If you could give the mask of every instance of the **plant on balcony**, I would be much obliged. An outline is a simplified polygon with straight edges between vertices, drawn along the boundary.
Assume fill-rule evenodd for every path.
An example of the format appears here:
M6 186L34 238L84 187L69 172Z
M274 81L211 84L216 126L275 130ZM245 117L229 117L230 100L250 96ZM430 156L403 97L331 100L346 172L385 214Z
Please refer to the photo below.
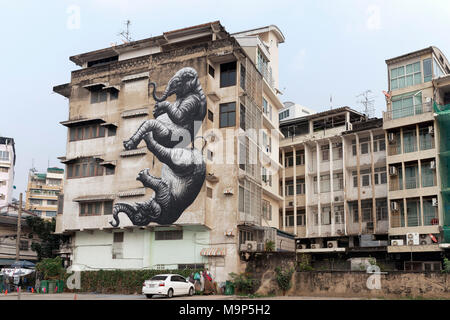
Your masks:
M266 241L265 246L265 251L267 252L271 252L275 251L275 242L273 241Z

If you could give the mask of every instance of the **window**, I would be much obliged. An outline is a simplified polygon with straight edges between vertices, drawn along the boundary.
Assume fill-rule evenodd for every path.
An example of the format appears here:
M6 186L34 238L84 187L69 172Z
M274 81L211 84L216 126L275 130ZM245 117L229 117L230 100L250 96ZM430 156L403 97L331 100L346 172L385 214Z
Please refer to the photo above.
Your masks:
M422 102L422 93L417 93L406 96L399 97L392 100L392 118L394 119L401 118L423 113Z
M263 200L262 201L262 210L263 218L267 220L272 220L272 207L269 201Z
M246 124L246 109L244 105L240 104L240 128L244 130L246 129L245 122Z
M300 226L305 226L306 224L306 214L305 209L298 209L297 212L297 225Z
M220 78L220 87L222 88L236 85L236 61L232 62L226 63L220 65L220 71L221 73Z
M7 161L9 161L9 151L0 151L0 160Z
M303 178L299 179L297 179L297 188L296 190L297 194L305 194L305 179Z
M331 175L328 174L320 176L320 189L321 193L330 192L330 176Z
M20 240L20 242L19 249L22 250L29 250L29 242L26 240Z
M279 113L279 119L280 121L284 119L289 117L290 114L289 113L290 110L288 109Z
M212 111L208 109L208 121L209 119L212 123L214 120L214 115Z
M272 117L272 107L267 101L264 97L263 100L263 112L270 120Z
M419 187L418 174L418 168L417 164L407 164L409 165L405 165L405 188L408 189L414 189Z
M385 151L386 149L385 136L383 135L378 135L373 137L373 152Z
M117 128L114 126L108 126L107 130L108 132L108 136L115 136L116 134Z
M104 102L107 101L108 92L107 91L102 89L103 88L100 88L93 90L92 88L91 93L91 98L90 102L91 104Z
M325 146L321 146L322 157L322 161L327 162L325 161L329 161L329 145L323 145Z
M241 63L240 67L241 65L240 74L240 85L243 90L247 89L246 88L246 70L245 68Z
M421 199L418 198L414 199L407 199L407 226L410 227L414 227L421 226L421 217L420 204L420 200Z
M405 66L400 67L391 69L391 90L404 88L405 87L415 85L422 83L421 66L420 61L415 63L409 64Z
M335 225L336 224L343 224L344 222L344 206L342 205L335 205L334 208Z
M293 180L289 180L291 181L286 181L285 184L285 192L287 196L291 196L294 195L294 187Z
M370 200L364 200L366 201L361 201L362 219L363 222L369 222L373 221L372 216L372 201Z
M79 204L80 210L80 216L90 216L95 215L97 216L102 214L107 215L112 214L112 201L100 201L96 202L82 202Z
M414 152L417 151L417 145L416 130L414 129L410 130L405 130L403 133L403 145L404 153Z
M338 160L342 159L343 155L342 143L334 143L333 146L333 160Z
M434 148L434 141L433 137L430 132L430 129L434 130L434 126L431 124L428 126L420 126L419 129L419 134L420 150L426 150Z
M67 165L67 178L78 178L98 176L103 176L104 168L93 158L85 158L77 162L73 163Z
M207 193L207 197L210 198L214 197L213 196L213 189L208 187L206 189Z
M433 69L434 77L432 78L437 78L444 75L444 73L440 65L436 59L433 59Z
M114 175L115 173L115 166L107 165L109 166L105 166L105 174L108 175Z
M285 217L285 224L287 227L291 227L294 226L294 213L292 212L286 212Z
M168 231L155 231L155 240L182 240L183 238L183 231L181 230L170 230Z
M433 169L432 167L432 161L434 161L434 163L436 163L434 159L429 161L422 161L421 164L422 185L422 187L431 187L436 185L435 168L435 164Z
M376 199L376 211L377 221L379 221L388 220L388 216L387 199L385 198L383 199Z
M299 165L304 165L305 163L305 155L304 150L296 150L296 163L297 167Z
M124 232L117 232L113 233L113 243L123 243L124 239Z
M246 242L247 241L253 241L255 237L252 231L244 230L240 230L239 234L240 244L242 244Z
M207 159L211 161L213 160L213 153L212 151L208 149L207 152Z
M288 152L290 153L285 153L285 167L292 167L293 165L293 152Z
M432 80L432 58L428 59L423 60L424 80L424 82L427 82Z
M235 102L231 102L231 103L220 104L220 125L219 123L220 128L229 127L234 127L236 123L236 106Z
M0 167L0 172L5 173L7 173L9 170L9 168L7 167Z
M386 184L387 182L387 178L386 167L378 167L380 168L375 168L375 172L374 177L375 181L375 185L382 184Z
M57 205L57 200L47 200L47 205L51 205L52 206Z
M240 186L239 187L239 211L241 212L245 212L245 191L244 187Z
M102 137L105 137L105 127L98 124L94 124L96 125L80 126L70 128L70 132L69 133L70 137L70 141L73 141L90 139Z
M99 65L103 65L116 61L118 61L119 56L117 55L115 56L109 57L91 61L88 62L88 67L99 66Z
M344 188L344 182L343 173L334 173L333 176L333 190L336 191L343 190Z
M359 141L361 150L361 154L368 154L369 152L369 138L361 138Z
M215 70L212 66L208 64L208 72L210 76L214 78L215 76Z
M355 156L357 155L356 140L352 140L352 155Z
M362 187L365 187L370 186L370 176L371 170L369 169L365 169L367 170L361 170L361 178L362 184L361 182Z
M324 206L323 208L322 206L321 219L321 224L323 225L327 225L331 224L331 207L329 206Z

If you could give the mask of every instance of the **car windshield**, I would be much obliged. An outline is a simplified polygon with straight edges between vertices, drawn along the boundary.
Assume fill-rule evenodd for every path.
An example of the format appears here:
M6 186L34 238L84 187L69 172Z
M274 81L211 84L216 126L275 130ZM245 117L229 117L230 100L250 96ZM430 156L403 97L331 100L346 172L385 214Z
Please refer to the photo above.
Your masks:
M153 276L155 277L151 278L151 280L166 280L167 276Z

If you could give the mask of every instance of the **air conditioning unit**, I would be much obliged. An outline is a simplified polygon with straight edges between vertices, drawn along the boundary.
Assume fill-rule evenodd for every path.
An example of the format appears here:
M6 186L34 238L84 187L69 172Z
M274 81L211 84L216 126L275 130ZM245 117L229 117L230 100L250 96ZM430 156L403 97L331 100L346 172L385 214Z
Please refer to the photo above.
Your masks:
M234 194L233 189L234 188L225 188L223 193L226 195L232 195Z
M420 244L420 240L419 233L407 233L406 236L407 241L407 245L418 245Z
M431 237L427 234L421 234L420 237L420 245L431 245L433 243Z
M430 169L436 169L436 163L434 160L430 162Z
M338 241L327 241L327 247L330 248L337 248L338 246Z
M399 206L397 202L396 201L392 201L391 204L391 210L393 211L397 211L399 210Z
M438 205L438 199L436 198L432 198L432 205L433 207L437 207Z
M342 202L343 201L343 197L341 196L336 196L335 198L334 196L334 201L337 202Z
M390 176L394 176L397 175L397 168L393 166L390 166L389 169L389 174Z
M321 247L321 245L319 244L311 244L311 249L320 249Z
M428 128L428 133L433 136L434 134L434 128L431 124Z
M289 201L288 204L289 207L293 207L294 206L294 202L293 201Z
M241 244L240 249L241 251L252 252L256 252L257 250L257 242L255 241L247 241L243 244Z
M404 244L403 240L401 239L394 239L396 240L391 240L391 246L403 246Z
M391 132L392 133L388 133L388 142L390 143L394 143L395 141L395 134Z
M300 249L307 249L307 245L305 244L300 244Z

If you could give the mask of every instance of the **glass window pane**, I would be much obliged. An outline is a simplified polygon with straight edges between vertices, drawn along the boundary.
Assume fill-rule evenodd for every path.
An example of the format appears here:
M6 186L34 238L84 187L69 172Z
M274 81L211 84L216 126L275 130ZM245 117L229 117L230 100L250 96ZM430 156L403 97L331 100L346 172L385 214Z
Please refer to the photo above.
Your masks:
M406 74L410 74L413 73L413 66L414 65L410 64L406 66Z
M412 86L413 84L413 75L410 75L406 76L406 86Z
M416 62L414 65L414 72L420 72L421 70L420 66L420 62Z
M397 89L398 87L398 82L395 78L395 80L392 80L391 83L391 89Z

